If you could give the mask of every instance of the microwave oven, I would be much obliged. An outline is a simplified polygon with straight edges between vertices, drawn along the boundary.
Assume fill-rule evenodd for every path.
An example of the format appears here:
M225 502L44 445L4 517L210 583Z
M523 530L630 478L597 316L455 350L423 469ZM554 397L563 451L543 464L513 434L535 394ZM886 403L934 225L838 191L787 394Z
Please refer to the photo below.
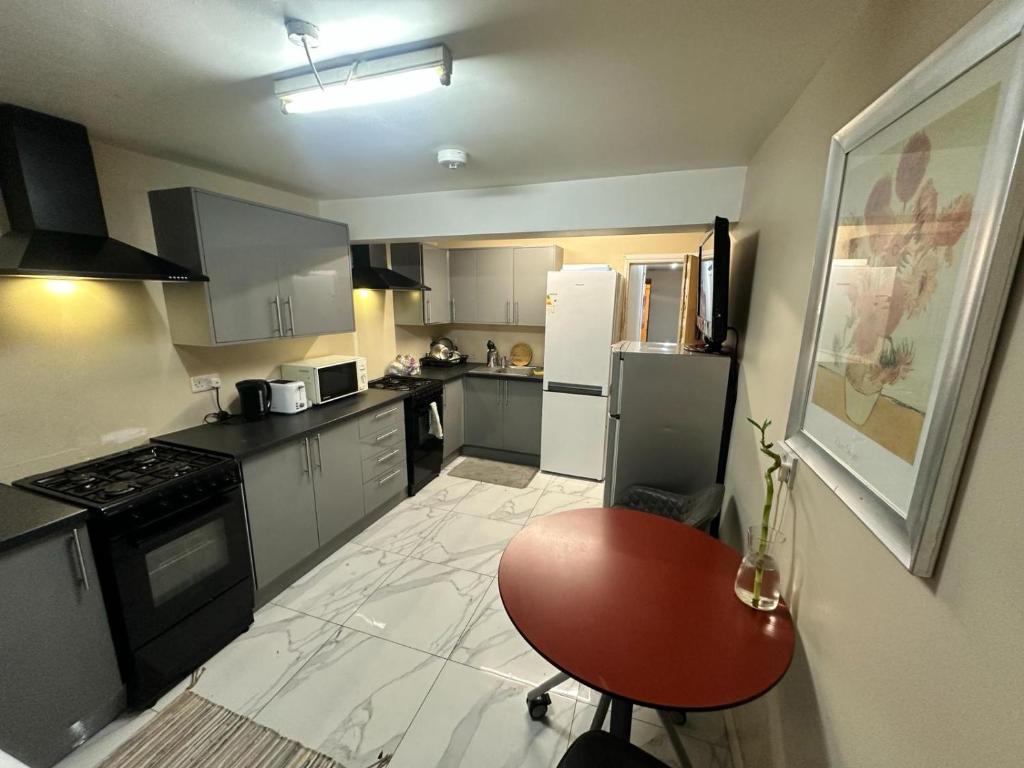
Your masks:
M368 386L366 359L361 357L336 355L330 355L285 364L281 365L282 378L300 381L305 384L307 398L311 405L321 405L366 390Z

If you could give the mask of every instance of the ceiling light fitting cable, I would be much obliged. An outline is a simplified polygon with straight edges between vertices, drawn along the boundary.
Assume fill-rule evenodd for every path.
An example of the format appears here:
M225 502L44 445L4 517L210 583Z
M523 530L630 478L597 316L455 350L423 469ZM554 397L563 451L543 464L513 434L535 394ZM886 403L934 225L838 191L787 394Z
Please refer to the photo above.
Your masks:
M315 64L313 61L308 43L308 35L302 35L301 40L309 63L315 78L319 87L322 91L325 89Z

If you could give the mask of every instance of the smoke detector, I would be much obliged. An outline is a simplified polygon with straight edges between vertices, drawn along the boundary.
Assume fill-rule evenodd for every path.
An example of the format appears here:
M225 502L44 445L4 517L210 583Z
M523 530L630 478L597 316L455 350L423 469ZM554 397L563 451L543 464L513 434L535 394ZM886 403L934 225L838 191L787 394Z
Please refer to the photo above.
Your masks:
M437 152L437 160L439 164L446 166L450 169L458 169L466 164L468 157L467 153L461 149L451 148L445 148Z

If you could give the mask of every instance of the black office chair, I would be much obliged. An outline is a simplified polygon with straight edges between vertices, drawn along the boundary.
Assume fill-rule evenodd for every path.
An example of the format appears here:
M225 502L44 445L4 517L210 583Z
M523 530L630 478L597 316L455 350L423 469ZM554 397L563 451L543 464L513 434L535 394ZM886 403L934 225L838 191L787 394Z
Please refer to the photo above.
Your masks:
M669 768L666 764L657 759L635 746L604 731L588 731L574 741L559 763L557 768Z
M685 495L642 485L630 486L617 495L613 505L635 509L678 521L709 533L717 538L721 508L724 495L724 486L720 484L713 484L698 492Z

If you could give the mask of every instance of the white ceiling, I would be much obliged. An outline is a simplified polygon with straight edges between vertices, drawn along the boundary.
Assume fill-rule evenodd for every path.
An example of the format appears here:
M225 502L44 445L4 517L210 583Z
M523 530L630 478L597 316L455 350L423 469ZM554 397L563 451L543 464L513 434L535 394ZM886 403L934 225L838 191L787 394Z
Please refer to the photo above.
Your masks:
M295 0L4 0L0 36L0 99L84 122L96 138L323 198L372 196L745 164L815 71L864 2L855 0ZM452 86L404 101L306 116L282 114L273 95L273 76L304 66L304 53L285 39L283 17L301 17L320 25L323 44L315 56L322 61L379 48L444 41L454 56ZM463 147L471 156L469 167L453 172L437 165L433 154L444 145Z

